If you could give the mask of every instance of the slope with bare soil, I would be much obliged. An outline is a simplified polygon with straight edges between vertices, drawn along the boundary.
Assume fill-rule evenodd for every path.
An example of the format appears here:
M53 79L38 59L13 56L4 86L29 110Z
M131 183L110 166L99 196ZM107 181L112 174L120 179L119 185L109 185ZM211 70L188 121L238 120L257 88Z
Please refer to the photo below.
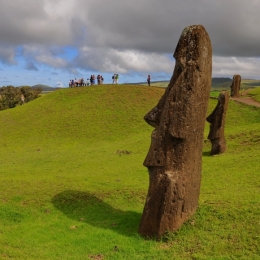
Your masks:
M254 100L252 97L248 96L248 92L252 89L248 89L246 90L241 93L239 98L230 98L230 100L235 100L235 101L243 103L249 105L257 107L260 107L260 103Z

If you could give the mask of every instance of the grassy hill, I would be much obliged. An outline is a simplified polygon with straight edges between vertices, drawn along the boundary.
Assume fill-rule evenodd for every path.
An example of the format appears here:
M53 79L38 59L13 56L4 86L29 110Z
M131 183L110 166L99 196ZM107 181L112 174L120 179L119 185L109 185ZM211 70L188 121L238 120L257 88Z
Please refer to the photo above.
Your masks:
M218 89L229 89L231 85L233 80L230 78L224 77L226 78L212 78L211 87L214 91L214 89L220 90ZM168 86L169 82L170 81L153 81L152 83L151 81L151 86L155 86L162 87L166 88ZM138 84L144 85L147 85L147 82L142 82Z
M251 89L248 93L249 97L250 96L256 101L260 102L260 87L256 87L258 88Z
M212 78L211 89L230 89L230 87L232 83L233 79L229 78Z
M38 89L38 88L42 90L44 92L51 92L56 90L60 88L54 88L46 85L40 84L38 84L33 86L30 88L36 89L34 88Z
M213 91L230 90L230 87L232 83L233 79L226 77L222 78L212 78L211 85L212 92ZM241 90L244 89L259 87L260 87L260 80L248 79L243 79L242 77L241 84ZM168 86L169 82L170 81L153 81L152 83L151 81L151 86L154 86L166 88ZM147 82L141 82L140 85L147 85Z
M0 259L186 259L258 259L260 250L259 224L260 136L260 109L230 101L226 124L227 153L219 156L209 156L210 144L206 139L209 127L206 123L205 135L201 192L199 208L193 218L189 221L177 232L158 242L141 238L137 232L148 187L148 171L142 164L149 148L152 128L144 122L143 117L158 101L164 92L164 88L124 85L105 85L85 88L62 89L51 93L28 104L0 112L1 127L0 132L0 192ZM209 99L209 114L216 105L216 99Z
M245 89L249 88L253 88L260 87L260 80L244 79L242 79L241 82L241 86L242 90L244 87Z

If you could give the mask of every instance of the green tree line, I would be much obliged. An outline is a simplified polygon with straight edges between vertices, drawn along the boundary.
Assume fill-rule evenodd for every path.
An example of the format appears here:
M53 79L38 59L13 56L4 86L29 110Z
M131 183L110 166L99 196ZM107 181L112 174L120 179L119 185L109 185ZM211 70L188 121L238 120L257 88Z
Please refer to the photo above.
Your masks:
M28 86L18 87L8 86L4 86L0 88L0 110L16 107L17 105L21 105L37 98L40 96L42 90L38 88L39 89L32 89L32 88Z

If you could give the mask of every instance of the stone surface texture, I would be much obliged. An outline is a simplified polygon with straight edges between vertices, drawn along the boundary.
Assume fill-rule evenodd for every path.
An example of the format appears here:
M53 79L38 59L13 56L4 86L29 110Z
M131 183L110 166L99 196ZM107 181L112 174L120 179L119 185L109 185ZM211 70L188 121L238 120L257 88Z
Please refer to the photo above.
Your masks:
M231 87L230 85L231 91L231 95L229 96L236 98L240 97L239 90L240 92L241 76L239 75L234 75L233 77L233 81Z
M229 98L229 94L226 90L226 92L221 92L218 98L218 102L215 108L212 112L206 119L210 124L210 129L208 137L212 144L211 155L214 155L222 153L226 151L226 141L224 135L225 122L226 114L228 107Z
M210 39L206 31L202 25L194 25L185 28L182 33L173 55L176 61L172 77L166 91L157 104L151 111L146 114L144 118L146 122L155 128L151 136L151 143L150 148L144 162L144 166L148 167L149 175L149 187L145 205L139 227L139 233L144 237L160 239L165 233L176 231L186 221L193 215L197 208L200 190L203 138L203 134L211 84L212 66L212 49Z

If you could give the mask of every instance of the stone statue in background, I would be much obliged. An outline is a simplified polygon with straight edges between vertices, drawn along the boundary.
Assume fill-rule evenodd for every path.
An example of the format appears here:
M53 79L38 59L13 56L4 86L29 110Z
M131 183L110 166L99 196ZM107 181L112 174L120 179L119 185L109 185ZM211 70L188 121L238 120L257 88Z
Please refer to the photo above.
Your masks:
M220 93L220 94L218 98L218 102L214 110L213 111L206 119L210 124L210 129L208 137L212 144L211 155L214 155L219 154L225 152L226 148L226 141L224 135L224 131L226 114L228 106L229 99L229 95L227 91Z
M203 134L211 84L212 64L212 49L210 39L204 27L200 25L194 25L185 28L182 33L176 48L174 55L176 62L173 74L169 84L164 94L159 101L159 102L144 118L146 122L155 128L151 137L151 145L144 163L149 172L149 188L138 232L145 237L154 237L159 238L167 232L175 231L195 212L197 208L200 190L203 140Z
M240 91L241 77L240 75L234 75L233 77L233 81L231 87L230 85L231 91L231 97L238 98L240 97L239 92Z

